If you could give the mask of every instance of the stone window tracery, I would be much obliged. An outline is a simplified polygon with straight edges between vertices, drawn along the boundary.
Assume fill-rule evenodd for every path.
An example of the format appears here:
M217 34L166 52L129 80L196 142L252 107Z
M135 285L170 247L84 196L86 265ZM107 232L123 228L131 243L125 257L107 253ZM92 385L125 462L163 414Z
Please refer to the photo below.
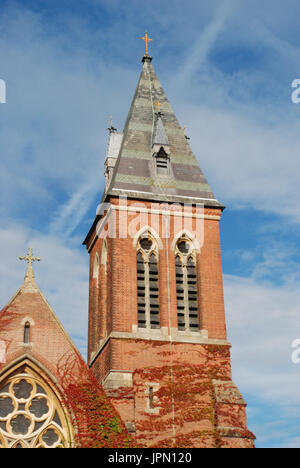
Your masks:
M33 373L24 370L6 379L4 383L0 383L0 448L65 448L70 447L70 433L64 412L58 399L52 389L41 379L35 376Z
M160 328L159 307L159 290L158 257L157 243L151 234L147 233L140 238L137 245L137 275L138 297L138 327L141 328L156 329Z

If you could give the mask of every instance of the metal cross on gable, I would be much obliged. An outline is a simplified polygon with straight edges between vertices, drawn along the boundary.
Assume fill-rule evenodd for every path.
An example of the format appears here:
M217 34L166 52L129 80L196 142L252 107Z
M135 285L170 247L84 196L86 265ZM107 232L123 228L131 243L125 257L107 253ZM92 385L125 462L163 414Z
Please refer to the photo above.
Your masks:
M29 251L27 256L20 256L19 259L22 260L26 261L28 264L25 279L32 279L34 278L34 274L32 265L34 261L41 261L41 258L33 256L33 251L32 247L29 247Z

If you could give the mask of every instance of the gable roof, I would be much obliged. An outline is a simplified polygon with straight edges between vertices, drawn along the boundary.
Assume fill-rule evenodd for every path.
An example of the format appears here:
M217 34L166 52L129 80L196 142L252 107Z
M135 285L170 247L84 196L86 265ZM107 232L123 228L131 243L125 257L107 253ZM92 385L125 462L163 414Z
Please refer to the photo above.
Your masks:
M49 359L55 361L54 354L57 359L67 352L78 353L77 349L71 338L65 329L47 300L35 281L33 271L28 268L25 277L24 282L9 302L0 312L5 311L5 314L12 310L13 320L17 320L20 324L20 317L31 317L36 324L35 329L37 338L40 333L43 334L46 325L48 326L47 335L47 340L36 340L37 344L30 353L34 356L36 352L45 359ZM22 349L22 340L18 340L22 333L22 329L13 329L10 333L14 342L11 347L21 353L25 353ZM49 349L48 344L51 340L55 348L55 343L61 345L60 349Z

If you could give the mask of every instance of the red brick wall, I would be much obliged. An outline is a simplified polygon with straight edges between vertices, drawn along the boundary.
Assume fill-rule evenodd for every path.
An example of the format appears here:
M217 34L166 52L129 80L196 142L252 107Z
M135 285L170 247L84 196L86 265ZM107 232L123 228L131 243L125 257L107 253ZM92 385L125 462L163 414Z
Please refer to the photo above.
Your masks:
M92 351L96 351L99 340L108 334L110 330L124 332L132 332L132 325L137 325L137 286L136 263L136 252L131 235L125 239L119 239L120 229L118 215L116 221L116 239L108 238L108 265L106 279L103 272L104 268L101 265L99 280L98 296L99 311L93 311L93 291L95 287L95 281L93 277L93 266L96 252L101 260L103 239L97 239L90 252L90 307L89 338L89 356ZM223 289L218 219L204 219L204 243L197 257L198 291L200 320L201 328L208 330L208 338L226 339L226 332ZM174 252L171 248L172 241L178 233L178 220L170 216L170 238L165 240L164 235L163 217L159 215L155 223L164 248L159 251L160 319L162 327L169 327L169 298L170 296L171 328L177 328L177 309ZM123 215L127 217L127 223L129 227L139 215L130 213ZM210 210L204 211L207 215L220 216L220 210ZM145 214L143 220L150 225L150 220ZM196 221L192 220L191 230L196 228ZM142 223L136 225L136 231L143 227ZM150 201L143 205L151 208ZM133 202L129 200L127 206L132 206ZM203 234L199 233L199 243ZM117 199L111 201L117 204ZM108 326L105 331L105 322Z
M233 419L230 419L230 411L221 410L219 420L213 394L213 378L231 381L231 369L229 345L224 344L226 333L219 230L220 209L203 209L194 207L192 212L199 218L189 218L189 231L195 231L201 248L197 254L197 267L199 314L200 328L208 331L208 339L213 340L222 340L221 345L212 348L207 345L175 342L170 344L168 336L162 341L133 339L133 326L137 327L137 277L136 248L134 244L134 234L121 239L120 233L131 227L135 233L146 225L153 226L162 244L159 254L159 281L160 325L166 329L177 329L177 307L174 239L183 228L174 216L169 217L170 237L165 237L165 218L159 213L153 222L147 212L142 215L128 211L122 211L121 222L117 211L112 211L110 219L115 221L114 238L107 237L108 249L108 265L106 279L100 272L99 281L99 311L94 311L90 300L90 343L89 352L99 351L99 340L111 332L119 332L123 334L122 338L111 337L101 352L94 355L92 368L100 383L107 376L109 371L132 372L133 378L133 396L124 398L114 397L114 403L125 422L135 422L137 437L143 445L147 446L164 443L175 443L179 446L210 446L236 444L237 435L229 443L227 434L222 440L218 437L217 426L222 423L239 423L239 427L246 431L245 405L232 406ZM174 371L174 380L172 384L176 389L173 409L169 406L170 398L165 400L158 414L149 414L146 409L147 399L145 393L147 381L158 383L161 388L170 388L169 375ZM94 231L87 246L90 252L91 264L91 272L96 252L100 257L104 239L95 237ZM181 385L184 379L184 373L194 372L190 369L196 369L192 385L193 391ZM147 202L140 204L135 201L127 200L127 207L139 206L145 208L159 209L161 206ZM176 442L172 441L174 427L171 423L174 408ZM107 301L103 301L105 283L107 292ZM111 199L112 205L118 205L118 199ZM249 439L241 437L237 443L243 445L242 440ZM205 218L202 222L198 220L204 212ZM108 324L106 333L103 332L104 323ZM96 325L100 316L100 332ZM198 394L195 384L195 378L199 385ZM228 420L224 421L224 412L226 413ZM132 334L127 339L125 333ZM91 281L91 292L94 285ZM187 383L189 378L185 375Z

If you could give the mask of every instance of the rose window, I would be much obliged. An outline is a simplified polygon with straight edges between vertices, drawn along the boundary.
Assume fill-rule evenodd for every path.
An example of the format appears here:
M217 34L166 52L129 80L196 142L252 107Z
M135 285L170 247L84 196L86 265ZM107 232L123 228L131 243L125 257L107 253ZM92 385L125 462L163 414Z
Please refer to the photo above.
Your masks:
M62 448L70 446L69 438L70 439L65 416L61 406L55 394L44 382L29 374L23 373L14 376L5 381L3 385L0 384L0 448Z

